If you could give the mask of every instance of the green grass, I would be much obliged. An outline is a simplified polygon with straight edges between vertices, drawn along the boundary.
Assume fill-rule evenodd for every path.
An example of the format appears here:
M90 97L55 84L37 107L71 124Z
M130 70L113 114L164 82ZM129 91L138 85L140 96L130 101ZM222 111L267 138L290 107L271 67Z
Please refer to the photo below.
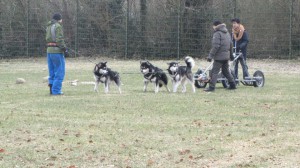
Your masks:
M104 94L103 85L99 86L99 93L93 92L93 85L86 85L79 83L85 81L93 81L93 64L84 59L67 59L66 77L63 87L64 96L49 96L47 83L43 83L43 77L47 76L47 65L45 59L1 60L0 65L0 91L0 167L88 167L162 167L166 168L183 167L300 167L300 119L299 115L300 103L300 61L254 60L248 60L251 75L258 68L265 73L266 82L264 88L257 88L240 85L236 91L230 91L223 89L221 84L217 84L217 90L213 93L206 93L199 89L193 94L189 85L186 93L168 93L165 88L161 88L160 93L154 94L154 86L150 84L146 93L142 92L143 88L143 78L139 71L139 61L108 60L108 65L114 70L120 72L123 84L122 89L123 93L119 95L116 86L112 85L109 94ZM166 61L151 61L158 66L166 70ZM26 84L14 84L18 76L26 79ZM69 82L76 79L80 80L77 86L71 86ZM197 60L197 65L207 66L205 60ZM104 60L99 58L94 61Z

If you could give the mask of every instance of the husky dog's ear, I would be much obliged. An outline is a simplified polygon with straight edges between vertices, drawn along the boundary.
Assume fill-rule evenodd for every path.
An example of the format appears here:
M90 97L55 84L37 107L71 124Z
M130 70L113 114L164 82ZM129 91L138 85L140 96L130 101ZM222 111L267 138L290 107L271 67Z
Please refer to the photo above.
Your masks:
M107 63L107 61L102 64L105 64L106 66Z
M101 64L101 62L98 63L98 65L97 63L95 67L98 67L99 68Z
M94 71L99 71L97 70L101 67L100 66L99 64L95 64Z
M146 61L147 65L150 65L150 63L147 59Z

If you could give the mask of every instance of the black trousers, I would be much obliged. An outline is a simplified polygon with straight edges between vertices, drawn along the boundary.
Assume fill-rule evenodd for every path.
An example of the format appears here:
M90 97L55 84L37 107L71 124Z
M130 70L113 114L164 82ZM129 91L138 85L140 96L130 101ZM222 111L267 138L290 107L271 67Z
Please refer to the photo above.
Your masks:
M234 78L231 74L229 69L229 65L228 60L221 61L217 60L215 60L213 64L213 67L211 73L211 79L209 85L210 87L215 88L216 83L218 78L218 74L219 74L221 68L223 74L228 80L230 82L234 82Z

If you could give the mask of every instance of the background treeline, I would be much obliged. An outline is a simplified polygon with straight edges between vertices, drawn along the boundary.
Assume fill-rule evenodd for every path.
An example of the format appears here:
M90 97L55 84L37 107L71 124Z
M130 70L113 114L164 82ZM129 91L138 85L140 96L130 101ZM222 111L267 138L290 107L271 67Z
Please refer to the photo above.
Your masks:
M45 28L47 23L51 18L53 14L58 12L62 14L66 40L69 47L80 54L73 53L74 56L102 56L118 58L179 58L185 55L201 58L206 57L209 50L212 32L211 24L213 20L219 19L225 22L229 30L231 29L230 19L234 17L240 18L250 36L250 42L248 50L250 58L284 58L288 59L300 57L300 0L274 0L270 1L260 0L147 0L0 0L0 57L33 56L45 56Z

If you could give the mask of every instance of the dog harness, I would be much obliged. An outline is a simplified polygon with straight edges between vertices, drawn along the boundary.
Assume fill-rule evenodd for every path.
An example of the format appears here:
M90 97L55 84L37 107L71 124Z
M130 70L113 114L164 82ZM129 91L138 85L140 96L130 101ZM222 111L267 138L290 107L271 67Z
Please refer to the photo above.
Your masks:
M174 72L170 70L169 71L173 73L169 75L173 78L177 76L178 75L178 71Z
M149 74L144 75L144 77L145 79L150 80L154 78L155 78L156 74L158 74L158 72L153 73L151 72L147 73Z

